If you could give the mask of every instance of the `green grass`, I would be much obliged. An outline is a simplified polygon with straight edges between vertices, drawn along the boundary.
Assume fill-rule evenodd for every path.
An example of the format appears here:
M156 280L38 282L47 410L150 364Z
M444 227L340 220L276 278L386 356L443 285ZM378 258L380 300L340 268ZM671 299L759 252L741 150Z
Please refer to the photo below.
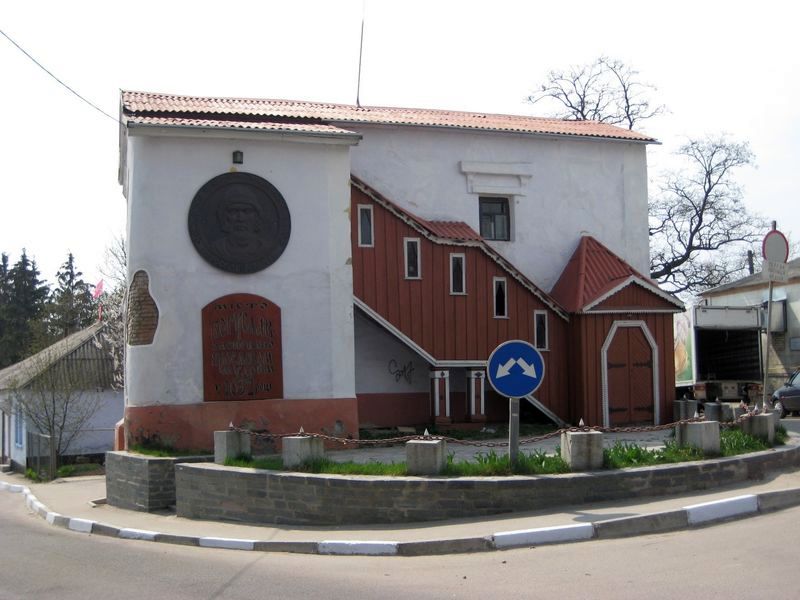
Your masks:
M779 445L785 445L789 438L788 432L783 425L779 425L775 432L774 445L778 446Z
M568 465L558 454L550 455L540 450L535 450L529 453L519 452L517 459L517 463L512 466L508 454L498 455L493 449L488 452L476 455L475 461L455 461L454 455L450 453L443 475L455 477L466 476L493 476L550 474L565 473L570 471Z
M720 444L722 456L730 456L770 449L770 446L764 441L744 433L741 429L734 428L720 430Z
M34 482L39 482L43 481L43 477L37 472L31 468L27 468L25 472L25 477L30 480Z
M205 450L177 450L169 446L159 445L152 445L134 444L129 447L129 452L156 457L179 457L205 455L214 455L213 451Z
M274 456L253 459L246 456L237 456L239 457L226 459L224 463L227 466L259 469L272 470L283 470L283 464L282 459L278 456Z
M103 474L104 470L102 465L95 463L83 463L81 464L77 464L63 465L57 469L57 477L61 478L88 475Z
M654 449L648 449L634 443L622 442L617 441L611 448L604 449L604 467L613 469L636 467L701 460L705 457L699 449L694 448L680 447L674 442L668 441L664 448Z

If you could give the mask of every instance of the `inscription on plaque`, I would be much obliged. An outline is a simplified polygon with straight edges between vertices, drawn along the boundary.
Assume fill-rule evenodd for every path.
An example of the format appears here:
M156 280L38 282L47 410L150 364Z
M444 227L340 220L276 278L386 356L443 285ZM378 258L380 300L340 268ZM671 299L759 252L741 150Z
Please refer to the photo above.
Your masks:
M283 396L281 332L281 321L280 308L265 298L250 294L233 294L216 299L202 309L204 397L205 401L248 400L279 398Z

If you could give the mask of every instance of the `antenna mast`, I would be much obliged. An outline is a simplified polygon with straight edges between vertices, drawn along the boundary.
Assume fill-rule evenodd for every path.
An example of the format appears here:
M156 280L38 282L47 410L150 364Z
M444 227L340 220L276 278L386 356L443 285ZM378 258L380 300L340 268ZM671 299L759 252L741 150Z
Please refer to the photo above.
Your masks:
M359 51L358 74L357 89L356 106L360 108L360 94L361 72L362 63L363 45L363 39L365 15L365 6L366 0L362 4L362 22L361 27L360 46Z

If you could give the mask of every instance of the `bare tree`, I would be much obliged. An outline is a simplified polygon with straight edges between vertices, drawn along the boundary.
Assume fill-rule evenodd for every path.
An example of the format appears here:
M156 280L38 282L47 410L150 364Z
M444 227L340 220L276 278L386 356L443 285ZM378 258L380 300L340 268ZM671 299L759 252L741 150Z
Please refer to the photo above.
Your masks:
M101 300L103 307L103 319L106 324L104 331L106 338L109 342L113 361L113 376L115 388L120 389L124 386L125 362L125 330L127 299L127 245L124 235L116 235L105 251L104 263L100 268L100 273L111 283L111 289L102 295Z
M590 120L633 128L638 122L657 116L665 111L665 107L660 105L653 106L649 98L650 92L655 91L655 87L639 80L639 73L619 60L601 56L591 64L569 67L565 69L550 71L540 91L531 94L528 99L531 103L550 102L560 107L553 116L571 120Z
M38 432L49 436L56 449L58 457L64 455L78 436L84 431L89 422L101 407L102 403L99 395L86 393L92 383L80 369L69 361L60 361L47 366L47 356L41 356L39 365L33 365L31 368L42 371L25 386L15 390L13 394L15 403L20 407L25 418Z
M757 242L763 235L766 225L762 219L748 213L742 202L742 192L734 179L734 173L742 167L752 165L754 156L747 143L733 142L722 136L688 141L678 152L689 165L685 171L668 173L660 195L650 201L651 277L673 293L687 292L696 293L723 283L744 272L746 266L744 246Z
M118 233L105 249L104 256L104 262L99 269L102 275L112 284L114 288L121 286L126 288L127 272L127 244L124 235Z

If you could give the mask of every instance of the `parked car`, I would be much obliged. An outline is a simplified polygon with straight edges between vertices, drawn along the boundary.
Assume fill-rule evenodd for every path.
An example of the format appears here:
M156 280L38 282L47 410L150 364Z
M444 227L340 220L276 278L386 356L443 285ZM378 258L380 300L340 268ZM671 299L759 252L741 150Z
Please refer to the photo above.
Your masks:
M785 417L788 412L795 411L800 411L800 367L789 377L785 384L774 392L772 396L773 408L781 413L781 418Z

